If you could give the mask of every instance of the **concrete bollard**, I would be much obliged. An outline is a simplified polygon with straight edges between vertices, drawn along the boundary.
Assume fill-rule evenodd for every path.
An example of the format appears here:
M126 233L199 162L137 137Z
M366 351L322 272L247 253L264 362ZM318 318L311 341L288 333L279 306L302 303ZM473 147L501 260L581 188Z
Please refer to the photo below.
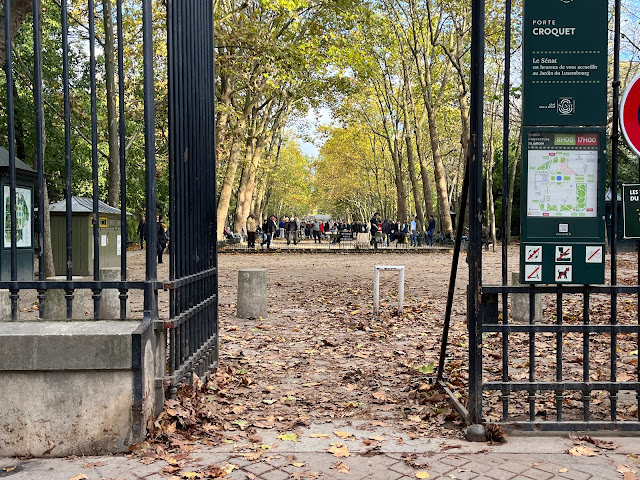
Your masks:
M67 311L66 292L62 289L51 289L46 292L44 308L44 314L43 319L58 321L67 320ZM78 289L73 292L72 309L72 319L84 319L85 313L85 309L84 300L86 296L86 290L82 290ZM47 281L66 281L67 276L55 276L46 278ZM80 276L73 276L72 281L80 281L84 278Z
M530 318L530 311L529 294L511 294L511 315L514 321L519 322L524 322L528 323ZM535 316L534 321L538 322L542 320L542 294L535 294ZM512 285L515 286L521 285L519 281L519 272L512 272Z
M238 270L237 310L237 318L266 318L267 314L267 274L266 269L252 268Z
M121 319L120 314L120 291L117 289L103 289L101 292L100 309L98 318L101 320L112 320ZM100 268L100 281L121 281L121 269L118 267L107 267L105 268ZM129 300L130 292L126 301L126 317L122 320L129 318L131 313ZM129 269L127 269L127 279L129 274Z
M10 291L7 289L2 289L0 292L0 322L11 322L11 304ZM20 307L21 299L18 302L18 322L20 319Z

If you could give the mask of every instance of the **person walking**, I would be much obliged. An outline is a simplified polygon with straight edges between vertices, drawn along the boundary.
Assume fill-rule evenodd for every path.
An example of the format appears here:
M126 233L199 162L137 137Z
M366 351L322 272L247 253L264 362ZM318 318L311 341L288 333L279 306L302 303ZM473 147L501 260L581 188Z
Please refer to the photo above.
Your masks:
M146 217L142 216L139 222L137 229L137 233L139 237L140 241L140 249L144 249L144 244L146 237Z
M377 232L381 231L380 219L380 215L377 211L373 216L370 221L370 234L371 236L370 245L377 249L377 240L376 236Z
M261 245L262 246L266 245L267 249L271 248L271 242L275 233L276 233L279 227L276 221L276 217L272 215L266 222L264 231L266 235Z
M168 240L167 232L163 224L163 220L164 218L162 214L157 215L157 252L158 264L163 263L163 252L166 247Z
M299 221L297 220L297 216L290 218L287 224L287 233L286 231L287 239L287 246L293 241L294 245L297 245L298 241L298 237Z
M321 222L316 218L318 217L314 217L312 229L313 234L314 244L316 243L320 244L321 242Z
M433 246L433 237L436 226L435 220L433 215L430 215L429 221L427 229L427 246Z
M255 247L256 235L256 231L257 223L255 219L255 216L252 212L248 217L246 222L247 236L248 248L254 249Z
M415 216L411 218L409 229L410 241L410 246L415 247L417 246L416 237L417 231L417 227L416 218Z

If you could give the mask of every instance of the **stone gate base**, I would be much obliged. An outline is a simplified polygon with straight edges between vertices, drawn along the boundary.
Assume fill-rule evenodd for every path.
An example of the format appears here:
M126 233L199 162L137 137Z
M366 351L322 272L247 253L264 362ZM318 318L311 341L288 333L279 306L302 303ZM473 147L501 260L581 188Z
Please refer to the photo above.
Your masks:
M154 378L163 376L165 346L163 334L155 332L150 324L137 321L73 321L69 322L28 322L0 323L0 384L3 392L0 413L0 456L52 456L85 455L123 451L130 445L145 437L147 421L161 411L163 400L162 388L154 389Z

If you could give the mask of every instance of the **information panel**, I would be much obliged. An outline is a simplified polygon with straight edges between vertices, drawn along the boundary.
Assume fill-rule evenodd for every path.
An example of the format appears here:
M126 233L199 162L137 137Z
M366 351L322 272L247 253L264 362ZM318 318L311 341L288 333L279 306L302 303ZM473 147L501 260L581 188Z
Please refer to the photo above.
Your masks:
M607 0L524 0L523 89L525 100L523 104L524 125L584 125L605 125L607 112Z
M522 202L524 214L522 218L520 263L521 267L521 283L568 284L604 284L605 249L604 226L604 185L606 158L605 151L605 129L601 127L525 127L523 134L523 177Z
M623 193L623 226L624 238L629 239L640 239L640 184L624 184L622 189Z
M528 140L528 155L527 216L540 217L552 216L561 217L595 217L597 213L598 193L598 135L594 133L574 134L563 134L544 132L530 132Z

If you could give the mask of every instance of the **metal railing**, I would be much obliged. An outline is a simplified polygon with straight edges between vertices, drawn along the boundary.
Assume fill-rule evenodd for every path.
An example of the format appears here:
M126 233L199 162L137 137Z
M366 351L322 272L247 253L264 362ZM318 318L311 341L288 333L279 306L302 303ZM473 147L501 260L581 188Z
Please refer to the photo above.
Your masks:
M166 329L168 336L168 372L169 394L174 396L178 383L189 380L192 373L202 375L218 364L218 314L215 153L215 124L213 17L213 3L206 0L196 0L188 2L172 1L167 4L168 21L170 165L170 213L172 220L170 251L170 281L164 286L170 290L170 320L158 322L158 327Z
M125 319L131 290L139 290L145 299L142 321L167 334L167 376L158 380L174 392L178 383L189 379L191 372L202 374L217 363L218 350L217 271L215 176L213 3L205 0L167 1L169 149L169 194L170 244L168 281L158 281L157 171L156 164L156 92L154 82L154 20L151 0L140 0L133 13L142 17L142 64L139 73L142 81L144 156L144 184L147 247L145 252L144 281L128 279L127 244L127 208L128 200L127 149L138 135L127 131L128 98L125 94L126 77L124 51L125 35L123 17L125 12L122 0L115 0L114 11L102 15L115 15L115 72L117 96L121 223L120 281L101 281L99 202L105 196L99 187L102 173L99 156L106 156L100 149L98 99L105 95L97 89L104 79L98 71L96 24L97 15L95 1L89 0L84 13L75 12L72 19L70 1L61 0L59 11L61 30L61 84L45 85L50 92L60 90L64 127L64 162L65 234L66 280L46 281L44 254L50 238L45 233L44 108L42 66L42 1L33 0L33 82L35 133L35 170L38 213L38 277L19 280L16 204L16 128L14 92L13 22L22 22L28 12L20 12L20 19L13 18L11 8L19 2L3 1L6 54L7 133L9 158L8 170L11 268L9 280L0 281L0 289L10 290L11 320L18 320L21 293L27 290L37 290L40 318L45 315L48 290L65 290L67 318L76 318L80 312L73 312L73 301L79 290L91 290L94 304L93 317L99 319L103 289L119 289L120 318ZM92 279L74 278L74 259L79 246L73 244L72 197L76 160L72 146L81 133L72 121L73 90L79 88L70 81L74 67L70 52L71 38L77 43L81 29L88 48L74 55L87 55L90 90L87 94L90 105L90 136L82 135L82 140L90 144L93 264ZM160 289L169 290L170 303L169 319L161 320L158 313L158 293ZM70 20L74 28L70 36Z
M74 19L86 23L89 61L90 105L90 136L91 160L93 269L92 280L73 280L73 261L74 252L72 222L73 156L74 126L71 120L71 105L69 15L69 0L62 0L60 5L62 85L45 85L49 89L61 90L64 128L64 171L66 214L65 230L66 280L46 281L44 255L49 237L45 235L45 190L44 115L45 101L43 95L42 0L33 0L31 12L22 11L23 6L15 4L20 10L12 13L12 1L3 2L5 54L7 131L9 159L8 170L10 225L10 255L10 279L0 281L0 289L9 289L11 304L11 321L17 321L19 314L20 292L27 290L37 290L39 317L45 317L47 290L65 290L67 319L76 316L81 312L72 312L75 290L90 290L92 294L94 319L99 319L102 294L102 290L114 288L120 290L120 317L125 318L129 290L143 290L145 299L145 320L150 321L157 316L157 305L154 301L159 287L153 249L156 237L156 222L147 222L146 238L152 247L147 250L145 281L131 281L127 279L127 208L126 139L124 86L122 0L116 0L117 18L116 22L117 70L119 93L119 160L121 219L121 281L100 281L100 247L101 237L99 223L99 178L102 174L99 169L98 106L98 91L96 50L95 1L88 0L87 19ZM17 181L16 166L15 69L13 40L16 30L12 24L26 21L27 13L32 13L33 31L33 74L31 84L33 89L35 140L34 168L37 180L35 186L38 211L37 240L38 264L37 279L19 280L18 266L19 248L17 235L16 196ZM156 212L155 118L153 73L151 0L140 0L143 16L142 28L144 45L145 153L147 218L154 219Z
M634 322L621 322L618 306L620 295L626 296L638 306L640 291L639 285L619 286L617 267L618 257L616 241L618 214L616 195L612 195L612 232L610 257L611 267L610 284L598 286L509 286L507 245L502 249L502 285L483 284L482 268L481 230L483 183L483 88L485 12L485 0L474 0L471 57L471 135L469 159L470 211L470 242L468 250L469 275L468 298L469 357L468 402L465 408L458 404L468 423L482 423L488 418L501 418L501 422L527 430L640 430L640 415L621 417L620 400L621 392L626 395L626 401L640 406L640 381L637 364L630 374L620 375L620 337L624 336L637 349L640 330L637 314ZM614 48L612 152L611 156L612 184L617 186L619 136L617 118L619 94L620 20L620 0L615 0ZM508 185L509 171L508 153L509 117L511 1L505 0L506 54L504 92L504 114L503 185ZM529 322L516 322L510 319L510 302L516 294L529 296ZM541 349L555 349L555 360L542 372ZM551 295L541 320L536 308L536 295ZM580 354L571 359L567 358L568 342L570 346L579 346ZM546 421L546 407L555 403L555 419ZM526 376L516 374L515 357L527 369ZM491 351L499 361L492 361L485 352L490 346L500 349ZM580 375L568 369L568 363L581 365ZM566 311L571 306L575 311L574 318L566 318ZM529 406L525 418L521 418L523 402ZM581 405L579 419L575 416L575 401ZM492 393L501 396L498 403L490 401ZM595 303L600 309L597 317L591 313ZM502 231L506 231L506 217L503 210ZM577 294L582 303L581 308L575 308ZM571 415L565 402L573 401ZM604 391L605 397L599 396L597 402L593 396ZM637 397L630 400L628 394L634 392ZM541 341L540 335L546 335L547 341ZM508 195L503 186L503 198ZM598 360L598 372L593 366ZM544 406L539 403L544 398Z

